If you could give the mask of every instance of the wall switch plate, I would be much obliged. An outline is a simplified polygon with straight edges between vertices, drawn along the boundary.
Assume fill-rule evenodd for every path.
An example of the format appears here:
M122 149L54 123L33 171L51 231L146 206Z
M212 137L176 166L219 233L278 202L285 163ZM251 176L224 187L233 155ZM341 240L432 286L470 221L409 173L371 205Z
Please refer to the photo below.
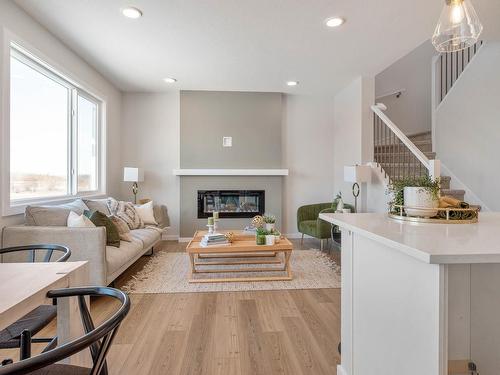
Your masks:
M232 147L232 137L223 137L223 147Z

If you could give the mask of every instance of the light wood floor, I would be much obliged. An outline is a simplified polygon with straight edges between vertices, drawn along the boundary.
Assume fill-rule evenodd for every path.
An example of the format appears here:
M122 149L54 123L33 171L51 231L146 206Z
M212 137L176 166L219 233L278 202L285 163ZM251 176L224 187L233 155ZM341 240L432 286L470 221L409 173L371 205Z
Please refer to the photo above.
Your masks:
M306 375L336 374L336 366L340 360L337 350L340 333L340 289L312 290L162 294L131 294L132 307L130 313L122 324L108 356L109 373L122 375L151 374L173 375L182 374L231 375L264 375L279 374ZM92 313L98 322L113 310L113 304L103 298L92 302ZM144 257L116 281L118 287L145 264L149 258ZM161 244L159 251L182 251L185 245L169 241ZM319 248L317 241L305 241L303 248ZM338 262L339 253L333 250L330 255ZM52 333L55 327L53 323L44 333ZM294 241L298 251L301 247L299 241ZM5 351L0 353L0 358L6 358Z

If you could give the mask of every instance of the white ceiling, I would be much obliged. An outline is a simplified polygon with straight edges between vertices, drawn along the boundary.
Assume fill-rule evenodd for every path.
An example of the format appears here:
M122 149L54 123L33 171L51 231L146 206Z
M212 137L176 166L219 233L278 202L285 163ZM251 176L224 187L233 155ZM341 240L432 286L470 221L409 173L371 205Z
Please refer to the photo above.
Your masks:
M444 0L130 0L16 0L14 1L123 91L165 91L171 89L264 91L333 94L359 75L373 76L431 36ZM485 27L487 38L500 40L500 0L472 0ZM137 6L145 15L137 20L127 19L121 15L120 9L129 5ZM345 17L348 21L337 30L324 27L324 19L337 15ZM167 85L162 80L165 76L178 78L177 84ZM288 80L299 80L300 85L291 89L284 84Z

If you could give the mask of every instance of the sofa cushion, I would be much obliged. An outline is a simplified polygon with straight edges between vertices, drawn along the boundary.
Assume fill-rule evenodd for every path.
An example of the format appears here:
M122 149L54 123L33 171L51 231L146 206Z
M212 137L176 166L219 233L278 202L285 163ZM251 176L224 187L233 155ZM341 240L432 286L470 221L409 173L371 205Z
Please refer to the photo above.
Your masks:
M133 238L131 242L126 242L122 241L119 248L110 246L106 246L106 255L107 275L110 275L116 272L121 268L128 263L134 258L143 253L143 245L141 241L137 239Z
M89 209L81 199L77 199L71 202L63 204L51 206L27 206L25 210L25 215L26 225L31 226L66 226L69 213L72 211L81 216L86 209Z
M136 211L141 219L145 225L158 225L154 215L153 205L153 201L149 201L149 202L139 205L134 205Z
M136 229L131 231L130 234L131 234L133 238L140 240L143 244L143 248L146 249L150 248L153 244L159 240L160 240L161 236L160 232L156 229L150 228L145 228L141 229Z
M107 199L109 198L104 198L100 199L85 199L83 200L86 205L87 205L89 210L99 211L100 212L108 216L112 214L111 213L107 205Z
M317 220L304 220L299 223L299 232L315 237L317 234Z

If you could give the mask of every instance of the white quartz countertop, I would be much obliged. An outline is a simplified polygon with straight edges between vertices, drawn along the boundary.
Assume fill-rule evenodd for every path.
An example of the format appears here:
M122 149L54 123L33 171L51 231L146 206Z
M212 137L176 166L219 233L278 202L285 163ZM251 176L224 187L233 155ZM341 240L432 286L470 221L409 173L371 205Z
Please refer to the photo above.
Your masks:
M328 213L320 214L320 218L326 221L337 225L341 228L349 230L371 239L385 244L395 249L428 263L439 264L500 263L500 213L487 213L479 213L479 222L475 224L437 224L401 222L390 219L387 214L377 213L343 214L334 214Z

